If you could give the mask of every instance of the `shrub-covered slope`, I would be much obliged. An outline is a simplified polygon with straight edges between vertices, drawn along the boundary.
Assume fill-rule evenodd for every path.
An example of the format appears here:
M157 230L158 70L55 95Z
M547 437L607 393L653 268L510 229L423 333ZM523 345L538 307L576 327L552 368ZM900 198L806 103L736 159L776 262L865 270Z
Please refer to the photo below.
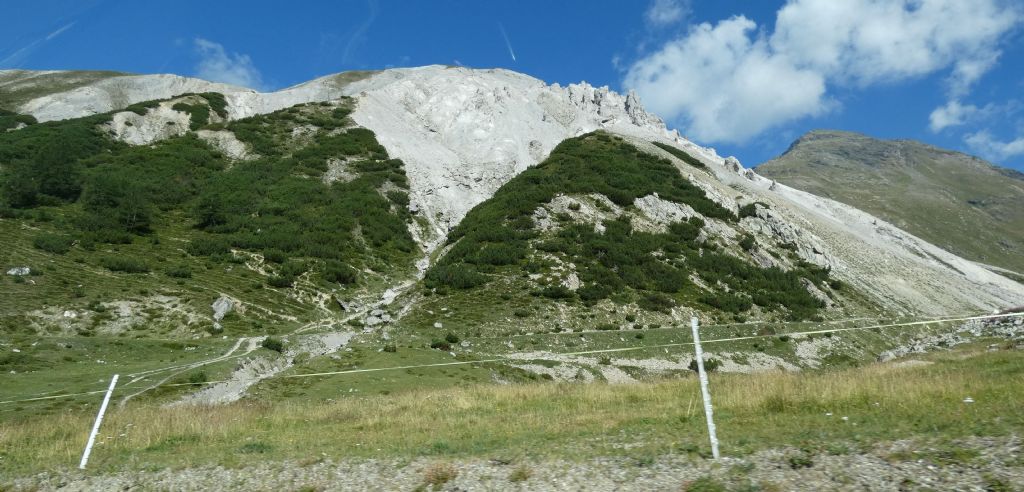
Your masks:
M427 298L421 310L435 310L434 304L479 305L478 311L461 322L510 327L537 323L568 328L593 328L607 321L591 314L595 305L639 308L647 318L667 320L675 308L677 316L690 310L718 313L723 317L799 320L818 317L841 284L829 278L828 269L799 260L785 245L758 242L744 227L758 204L748 204L738 215L707 196L703 189L688 181L671 162L642 151L620 138L601 132L563 141L544 162L516 176L487 201L474 208L448 238L448 246L424 279Z
M6 330L124 333L131 329L183 334L212 330L210 303L222 294L241 302L223 324L229 331L260 334L271 324L277 330L331 313L333 293L342 298L378 288L385 277L410 275L419 250L409 233L408 184L401 161L390 159L371 131L355 127L349 119L351 100L297 106L266 115L223 124L224 98L219 94L202 94L133 105L127 111L64 121L33 124L0 134L0 224L5 243L0 262L5 269L28 266L30 275L5 275L0 281L0 325ZM185 118L184 134L137 147L118 140L116 122L128 112L146 118L167 118L156 113L166 109ZM244 146L246 160L230 158L211 135Z

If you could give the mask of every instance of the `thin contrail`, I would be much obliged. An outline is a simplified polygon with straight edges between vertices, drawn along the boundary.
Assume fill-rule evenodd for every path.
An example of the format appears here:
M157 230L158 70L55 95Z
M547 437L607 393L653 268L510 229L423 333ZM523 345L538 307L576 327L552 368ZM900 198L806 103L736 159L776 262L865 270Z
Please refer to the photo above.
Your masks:
M499 29L505 41L512 59L517 62L515 54L503 25L499 21Z

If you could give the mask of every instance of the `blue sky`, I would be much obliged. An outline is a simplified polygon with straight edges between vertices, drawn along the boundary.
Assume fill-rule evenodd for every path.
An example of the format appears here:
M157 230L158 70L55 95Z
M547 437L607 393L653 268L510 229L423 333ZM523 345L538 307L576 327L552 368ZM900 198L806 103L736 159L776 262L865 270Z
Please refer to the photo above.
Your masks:
M618 90L637 89L646 105L690 138L753 165L781 153L798 135L815 128L845 129L884 138L911 138L977 155L1006 166L1024 170L1024 22L1024 5L1018 0L844 0L708 1L690 0L511 2L350 0L328 2L61 0L39 0L31 2L4 2L5 28L0 34L0 68L117 70L139 73L174 73L200 76L269 90L289 86L321 75L346 70L441 64L508 68L561 84L584 81Z

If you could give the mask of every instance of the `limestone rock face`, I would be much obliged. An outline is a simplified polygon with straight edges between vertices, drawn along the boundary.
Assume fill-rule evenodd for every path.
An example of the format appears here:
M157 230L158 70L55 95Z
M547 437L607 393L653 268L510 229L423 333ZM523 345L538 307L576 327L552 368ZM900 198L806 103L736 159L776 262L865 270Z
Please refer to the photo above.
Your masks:
M144 75L122 76L104 79L84 86L30 100L19 108L18 112L34 116L41 122L81 117L121 109L133 104L146 101L170 98L188 93L217 92L232 94L243 92L254 92L250 89L193 78L162 74L160 75Z
M432 66L418 68L389 70L350 85L344 90L357 98L356 110L352 116L356 123L372 130L391 155L404 160L410 181L410 200L417 205L431 225L433 237L442 237L474 206L485 200L514 176L543 159L564 139L599 129L663 140L673 138L660 119L645 112L635 96L622 96L605 87L597 88L585 83L566 86L549 85L529 76L505 70L485 70Z
M114 114L110 122L103 126L115 139L133 145L146 145L175 136L183 135L189 130L190 116L186 113L173 110L166 103L151 109L144 116L131 111L125 111Z
M198 137L220 151L230 159L235 160L249 160L259 157L249 150L245 143L239 140L232 132L224 130L200 130L195 133Z
M684 221L692 217L701 216L689 206L684 204L679 204L661 199L657 194L637 198L633 204L647 217L655 223L661 225L668 225Z

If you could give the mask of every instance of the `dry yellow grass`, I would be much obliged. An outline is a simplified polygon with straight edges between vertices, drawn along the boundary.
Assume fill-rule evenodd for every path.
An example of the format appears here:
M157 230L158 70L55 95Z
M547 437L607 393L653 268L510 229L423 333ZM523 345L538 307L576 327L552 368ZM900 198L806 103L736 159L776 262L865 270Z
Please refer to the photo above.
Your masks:
M217 407L131 407L109 413L90 465L102 470L155 466L236 465L256 459L293 459L367 457L558 455L567 458L629 453L659 454L703 451L707 444L696 378L633 385L581 384L541 384L458 388L349 399L330 403L240 404ZM843 371L712 376L712 389L723 452L736 455L765 447L846 441L861 445L913 436L945 438L969 435L1002 435L1024 431L1024 418L1018 410L1024 381L1024 352L971 352L972 357L933 356L934 364L910 367L882 364ZM69 414L0 425L0 455L3 473L19 474L77 464L93 414ZM972 396L977 403L962 403L965 396Z

